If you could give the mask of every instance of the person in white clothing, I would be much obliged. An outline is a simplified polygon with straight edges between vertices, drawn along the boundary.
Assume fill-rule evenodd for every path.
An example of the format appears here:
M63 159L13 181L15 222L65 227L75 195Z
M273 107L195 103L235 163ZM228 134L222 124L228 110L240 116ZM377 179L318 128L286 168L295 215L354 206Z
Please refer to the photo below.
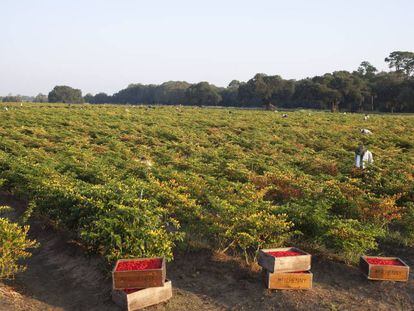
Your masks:
M355 152L355 166L358 168L362 168L362 169L366 168L366 166L373 163L373 156L371 152L364 147L365 146L361 144Z
M372 132L368 129L360 129L361 134L368 135L372 135Z

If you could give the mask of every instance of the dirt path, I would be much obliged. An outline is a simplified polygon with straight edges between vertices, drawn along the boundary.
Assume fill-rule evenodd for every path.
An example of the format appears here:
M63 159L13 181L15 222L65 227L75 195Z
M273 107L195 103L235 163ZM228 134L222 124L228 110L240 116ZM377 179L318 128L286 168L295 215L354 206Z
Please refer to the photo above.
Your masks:
M194 253L177 254L175 261L167 266L168 277L173 280L174 294L172 300L147 310L311 310L414 310L414 281L412 276L408 283L381 282L368 282L356 268L325 260L315 257L312 263L312 271L314 275L314 288L309 291L271 291L264 289L260 281L260 273L241 267L239 262L231 258L214 255L206 250ZM30 234L41 243L41 247L33 252L33 256L27 261L28 269L17 276L15 280L0 284L0 310L119 310L110 300L111 283L109 276L102 272L102 261L98 258L87 258L79 246L69 240L61 233L57 233L38 222L32 222ZM25 202L16 200L6 193L0 193L0 205L9 205L16 208L17 214L26 208ZM404 258L410 266L414 264L414 252L405 250Z

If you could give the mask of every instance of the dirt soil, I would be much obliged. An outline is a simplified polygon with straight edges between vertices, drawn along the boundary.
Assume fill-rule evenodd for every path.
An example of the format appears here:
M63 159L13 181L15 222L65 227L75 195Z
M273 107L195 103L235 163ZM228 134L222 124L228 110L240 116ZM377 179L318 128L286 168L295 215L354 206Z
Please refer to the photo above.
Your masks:
M273 291L265 289L261 281L260 272L243 266L238 260L227 256L214 254L208 251L198 251L176 254L174 262L167 265L167 276L172 280L174 289L173 298L167 302L147 309L154 310L320 310L414 310L414 281L412 275L408 283L368 281L355 267L314 257L312 263L312 271L314 275L314 286L313 290L297 291ZM26 262L28 269L13 279L0 284L0 310L121 310L110 300L111 287L110 274L105 273L103 262L100 258L87 256L81 247L71 240L64 233L55 231L38 220L32 220L30 235L42 244ZM26 203L6 193L0 193L0 205L14 206L15 210L9 217L16 218L26 207ZM398 253L409 265L414 265L414 251L405 249Z

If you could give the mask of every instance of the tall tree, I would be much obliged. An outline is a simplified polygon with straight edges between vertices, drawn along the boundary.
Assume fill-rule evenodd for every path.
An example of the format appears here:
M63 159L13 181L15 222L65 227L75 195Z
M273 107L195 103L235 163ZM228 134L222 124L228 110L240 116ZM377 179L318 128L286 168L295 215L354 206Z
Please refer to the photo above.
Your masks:
M155 93L156 101L157 103L171 105L184 105L186 102L186 93L187 89L192 85L184 81L168 81L158 86Z
M336 90L332 89L325 85L318 82L315 82L311 79L303 79L305 80L298 81L295 88L295 92L293 97L296 104L306 107L320 109L325 109L329 108L333 111L337 110L336 104L339 100L341 98L341 94Z
M358 68L357 71L360 76L369 80L371 80L375 75L378 70L377 69L377 68L367 61L363 61Z
M393 68L398 72L402 72L407 76L411 76L414 72L414 54L413 52L405 51L393 51L386 59L385 57L385 62L387 62L389 66L389 68Z
M377 76L375 87L375 93L378 94L378 100L381 106L380 109L384 110L392 112L392 113L401 109L400 103L398 97L400 94L404 79L398 72L393 72L389 73L383 73Z
M111 96L108 96L106 93L102 92L97 94L96 94L93 99L93 103L97 104L101 104L110 103L111 101Z
M245 100L255 100L259 99L262 105L268 107L271 105L279 105L285 101L289 101L294 92L294 81L290 80L285 80L277 75L273 76L269 76L264 74L256 74L253 78L246 83L246 84L239 87L240 94L243 95Z
M207 82L201 82L191 86L187 89L186 94L187 100L190 105L202 105L213 106L218 104L222 99L217 88Z
M229 83L228 88L224 88L220 90L220 94L222 98L220 105L226 106L230 106L234 107L239 105L238 95L239 93L239 88L242 84L239 80L234 80Z
M45 95L41 93L40 93L34 98L34 102L40 103L44 103L48 102L48 97Z
M57 102L66 103L83 103L83 99L81 90L72 88L73 87L65 86L55 86L53 90L48 94L48 101L51 103L59 103Z
M94 97L91 93L87 93L84 97L84 102L89 103L94 103Z
M411 79L404 81L400 89L399 95L398 95L397 99L400 104L399 108L403 111L410 112L414 112L414 78L411 78Z
M362 110L364 99L370 94L369 89L367 82L356 75L354 75L347 71L337 71L330 74L326 74L320 77L313 77L314 82L318 82L325 85L330 89L336 90L338 93L334 96L334 100L332 102L331 110L335 111L339 108L343 109L356 111L357 110ZM338 98L337 95L341 95Z

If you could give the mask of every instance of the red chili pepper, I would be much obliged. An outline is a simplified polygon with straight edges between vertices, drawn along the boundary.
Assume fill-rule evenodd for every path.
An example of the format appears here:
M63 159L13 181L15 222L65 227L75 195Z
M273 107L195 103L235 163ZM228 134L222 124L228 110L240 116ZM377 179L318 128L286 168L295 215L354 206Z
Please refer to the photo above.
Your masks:
M116 271L126 271L139 270L156 269L160 269L162 264L162 263L161 259L149 259L145 260L139 260L123 261L119 262L118 267L117 265Z
M371 258L367 258L365 259L369 264L376 265L390 265L403 266L403 263L398 260L394 259L389 259Z
M295 251L275 251L266 253L274 257L283 257L296 256L303 255L302 253Z

